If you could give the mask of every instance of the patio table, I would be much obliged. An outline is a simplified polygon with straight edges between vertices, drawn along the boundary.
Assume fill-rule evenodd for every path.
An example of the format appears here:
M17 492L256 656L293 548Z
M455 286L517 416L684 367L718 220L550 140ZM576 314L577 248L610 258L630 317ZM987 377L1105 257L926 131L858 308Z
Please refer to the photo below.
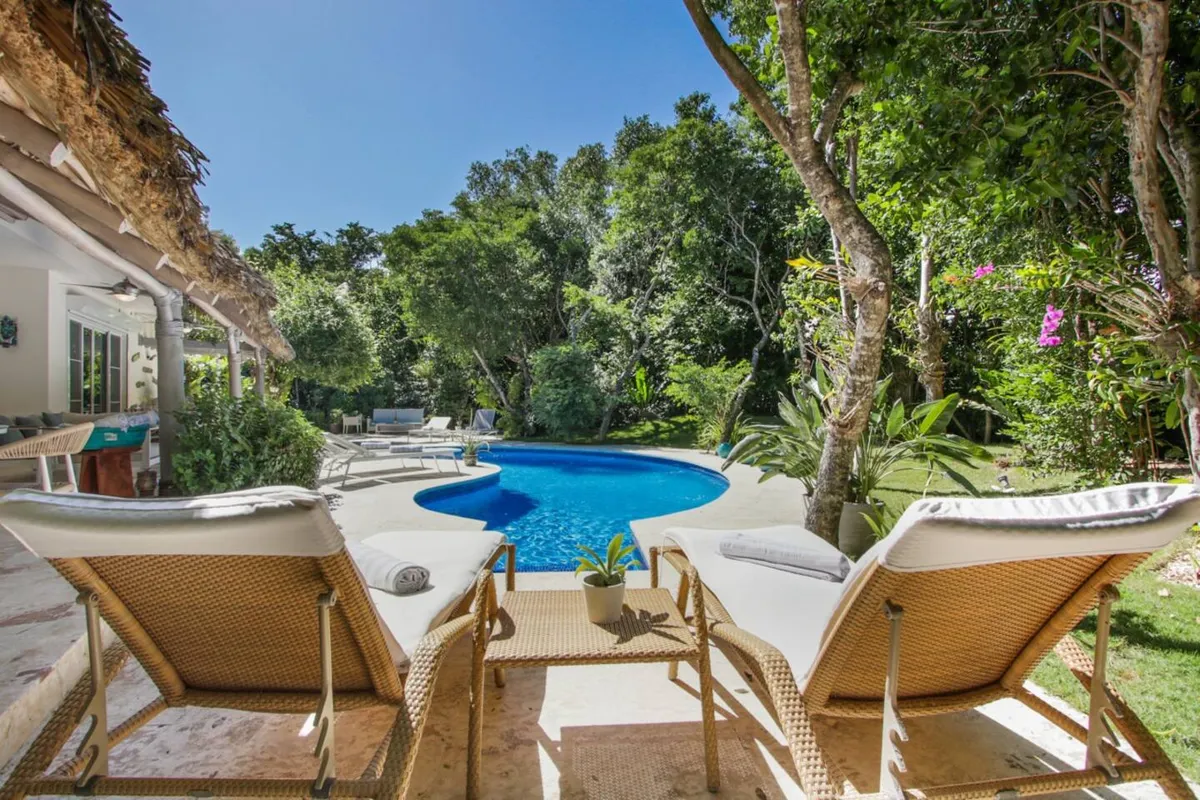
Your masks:
M693 635L669 591L659 588L626 590L623 616L615 623L602 625L589 622L582 590L512 591L505 594L483 659L484 666L495 670L496 686L504 686L503 668L536 667L695 661L699 677L707 785L711 792L719 789L719 773L708 643ZM478 798L481 753L483 673L473 678L479 682L472 693L467 797Z

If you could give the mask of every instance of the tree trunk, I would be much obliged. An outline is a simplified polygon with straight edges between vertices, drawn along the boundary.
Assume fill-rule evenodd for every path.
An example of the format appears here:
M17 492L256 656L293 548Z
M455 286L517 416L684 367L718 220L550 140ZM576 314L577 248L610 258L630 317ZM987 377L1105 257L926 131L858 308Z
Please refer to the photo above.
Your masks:
M472 352L484 373L487 380L496 394L500 403L506 412L513 416L514 413L512 407L508 401L507 394L504 387L499 383L486 360L477 348L472 348Z
M768 345L780 315L773 311L770 325L763 331L761 337L752 348L750 362L750 369L748 373L738 386L731 401L728 415L721 433L721 442L730 442L736 421L741 412L750 388L756 379L760 360L763 349Z
M931 292L931 283L934 270L931 237L925 233L921 240L921 266L917 315L918 333L918 358L921 382L924 387L927 401L943 399L944 391L945 364L942 355L946 337Z
M838 282L839 301L844 329L849 330L852 324L852 316L853 312L846 282L847 274L847 267L843 256L841 244L831 224L830 229L831 245L833 262ZM836 176L836 151L837 141L834 131L829 131L829 137L824 146L826 164Z
M644 352L649 343L649 336L648 335L634 351L615 381L609 392L597 437L598 441L603 442L610 429L615 410L619 403L620 394L639 363Z
M786 153L816 205L847 251L855 273L845 282L858 308L854 342L846 367L844 379L827 418L827 433L813 494L806 514L806 527L835 545L856 444L868 421L883 350L891 295L892 259L886 242L824 162L821 137L815 136L812 123L812 87L806 31L806 4L804 0L773 0L779 25L779 43L787 80L788 114L784 117L769 94L724 39L703 6L702 0L683 0L710 52ZM819 133L830 128L847 99L862 87L850 75L840 75L822 112Z
M1159 164L1165 60L1169 42L1169 7L1165 1L1135 3L1129 8L1141 31L1140 55L1134 74L1134 91L1126 113L1125 124L1130 160L1130 178L1141 224L1159 273L1172 318L1179 320L1193 320L1200 316L1200 267L1184 257L1162 190ZM1189 459L1193 480L1200 483L1200 463L1196 451L1200 438L1200 387L1189 369L1186 373L1182 404L1184 429L1189 445ZM1187 186L1188 179L1177 160L1168 159L1168 165L1177 181L1184 181L1179 193L1186 207L1193 194ZM1181 147L1179 155L1188 156L1187 147ZM1191 225L1185 225L1185 233L1193 233ZM1189 253L1195 243L1189 241Z

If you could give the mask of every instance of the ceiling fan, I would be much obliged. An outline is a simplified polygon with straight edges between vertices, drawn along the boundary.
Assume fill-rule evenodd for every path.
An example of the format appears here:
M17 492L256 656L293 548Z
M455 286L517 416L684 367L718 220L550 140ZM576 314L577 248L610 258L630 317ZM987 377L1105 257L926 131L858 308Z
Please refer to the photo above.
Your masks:
M105 290L111 296L115 299L122 302L131 302L137 299L141 293L141 289L128 279L123 279L117 283L110 285L72 284L63 284L69 286L75 286Z

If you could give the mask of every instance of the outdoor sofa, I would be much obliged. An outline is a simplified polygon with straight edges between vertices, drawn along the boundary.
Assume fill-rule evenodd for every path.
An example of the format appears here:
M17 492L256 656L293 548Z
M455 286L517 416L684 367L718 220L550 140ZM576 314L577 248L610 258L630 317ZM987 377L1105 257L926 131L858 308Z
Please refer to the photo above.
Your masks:
M410 408L402 409L375 409L368 426L368 430L377 434L386 434L407 433L424 425L424 409Z
M293 487L273 487L196 498L131 500L83 494L61 495L21 489L0 499L0 526L53 566L78 592L85 607L90 669L66 697L9 774L0 796L17 799L28 795L294 797L403 797L432 699L435 678L450 646L469 633L475 640L473 656L480 671L487 630L498 609L492 566L508 553L507 586L512 587L513 548L495 531L381 532L363 543L429 569L428 585L421 593L399 596L367 587L320 493ZM127 777L110 773L108 751L168 708L220 708L269 713L315 715L316 758L288 779L201 776ZM396 718L361 776L337 776L334 758L337 733L333 712L372 706L394 708ZM132 653L161 694L127 720L109 729L106 688ZM89 721L78 755L45 774L76 728ZM120 639L105 649L101 644L101 618Z
M1114 783L1155 780L1171 800L1195 797L1149 730L1106 681L1106 650L1115 586L1151 553L1178 537L1200 518L1200 493L1190 485L1136 484L1060 496L992 499L944 498L919 500L909 507L890 534L868 551L839 583L721 555L721 542L731 531L672 528L664 532L663 556L681 573L680 604L691 597L696 623L744 667L751 684L777 716L808 799L823 800L842 795L843 778L816 738L812 722L815 717L883 718L879 792L897 798L904 790L936 798L1009 797L1103 787ZM904 779L899 744L907 740L904 719L971 709L1004 697L1013 697L1087 745L1087 760L1081 769L1001 779L984 777L952 786L914 786ZM1082 726L1023 686L1030 672L1052 648L1091 694L1089 724ZM796 525L743 532L773 546L801 545L825 557L837 557L837 549ZM1095 661L1068 633L1099 604ZM1138 757L1116 748L1107 724L1115 726ZM652 548L652 581L656 581L657 548Z

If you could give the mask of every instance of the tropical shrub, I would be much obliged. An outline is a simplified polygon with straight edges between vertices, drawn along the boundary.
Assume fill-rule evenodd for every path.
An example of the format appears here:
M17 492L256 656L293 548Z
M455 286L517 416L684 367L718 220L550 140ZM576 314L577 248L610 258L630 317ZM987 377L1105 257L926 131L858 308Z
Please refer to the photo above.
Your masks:
M594 430L603 407L603 395L596 382L593 357L584 349L574 345L544 347L533 355L533 381L531 404L535 419L552 437L573 436Z
M978 494L973 484L957 470L957 466L972 467L975 459L986 461L992 458L987 450L947 431L960 402L959 395L952 394L940 400L919 404L908 411L900 398L888 405L887 396L891 380L890 376L877 381L869 423L856 448L851 474L847 503L869 503L886 478L905 471L941 472L972 494ZM814 487L825 439L829 391L822 371L818 369L818 377L799 384L795 403L781 395L778 409L782 424L752 424L727 458L725 465L740 462L763 469L762 481L782 474L800 480L810 494Z
M700 420L700 431L699 444L708 450L721 443L721 436L732 412L732 401L739 385L749 372L750 366L746 360L731 364L722 358L715 364L707 367L701 366L689 359L678 362L670 367L667 374L668 382L665 392L668 397L686 408ZM735 421L735 426L740 423L740 419Z
M306 420L301 412L273 399L263 399L254 394L235 399L217 388L201 392L176 416L180 426L178 450L173 459L176 486L185 495L198 495L275 485L294 485L315 488L324 440L320 431Z
M644 365L639 365L633 375L626 395L628 403L635 409L637 418L644 419L654 414L654 406L658 403L660 392L651 381Z

